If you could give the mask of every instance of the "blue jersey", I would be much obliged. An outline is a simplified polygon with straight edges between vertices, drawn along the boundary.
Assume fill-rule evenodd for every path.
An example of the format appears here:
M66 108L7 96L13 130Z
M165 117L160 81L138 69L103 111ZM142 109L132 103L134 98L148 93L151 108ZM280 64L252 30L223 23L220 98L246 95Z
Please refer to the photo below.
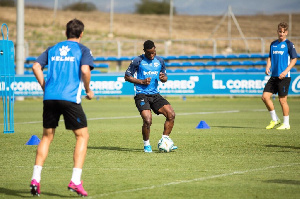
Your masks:
M158 84L160 71L166 75L166 69L165 64L162 58L155 56L153 60L148 59L144 54L139 56L133 60L132 61L125 73L125 75L130 76L134 76L136 73L136 78L139 79L145 79L149 77L151 78L151 81L149 85L145 85L137 84L135 86L136 94L154 94L159 93L158 88Z
M279 77L282 72L287 68L290 63L290 59L292 59L297 58L297 54L293 43L291 41L287 40L281 42L277 40L276 40L272 42L270 46L270 51L269 56L271 59L271 72L272 72L271 76L274 77ZM287 77L290 77L290 72L288 72Z
M81 93L83 88L83 84L81 82L81 65L89 65L92 70L93 68L93 58L90 50L85 46L77 42L73 41L64 41L50 47L37 58L37 62L41 65L43 69L48 66L45 88L44 96L44 100L63 100L73 102L79 104L81 101Z

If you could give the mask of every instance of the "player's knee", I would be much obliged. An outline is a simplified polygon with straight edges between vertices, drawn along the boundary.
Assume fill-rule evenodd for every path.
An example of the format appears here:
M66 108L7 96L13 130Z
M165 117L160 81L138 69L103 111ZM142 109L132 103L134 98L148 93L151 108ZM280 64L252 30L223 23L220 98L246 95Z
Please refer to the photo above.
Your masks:
M172 121L176 120L175 119L175 112L173 111L169 113L168 112L167 119L167 120Z
M146 127L150 127L152 123L152 118L144 118L143 123L144 126Z
M287 102L286 98L279 98L279 101L281 105L287 104Z

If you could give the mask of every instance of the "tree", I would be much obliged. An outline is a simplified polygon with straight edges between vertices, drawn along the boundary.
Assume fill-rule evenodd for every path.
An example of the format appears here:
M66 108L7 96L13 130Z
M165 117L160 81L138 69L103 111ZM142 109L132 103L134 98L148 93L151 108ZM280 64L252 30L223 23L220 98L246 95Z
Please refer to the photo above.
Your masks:
M14 7L15 5L15 1L13 0L0 0L0 6L3 7Z
M151 14L166 15L170 13L170 1L168 0L159 1L155 0L140 0L141 2L136 4L136 9L135 13L142 14ZM176 10L174 7L173 13L176 14Z
M75 3L68 5L63 8L63 10L81 11L94 11L98 9L96 7L95 4L89 2L85 3L81 2L76 2L78 3Z

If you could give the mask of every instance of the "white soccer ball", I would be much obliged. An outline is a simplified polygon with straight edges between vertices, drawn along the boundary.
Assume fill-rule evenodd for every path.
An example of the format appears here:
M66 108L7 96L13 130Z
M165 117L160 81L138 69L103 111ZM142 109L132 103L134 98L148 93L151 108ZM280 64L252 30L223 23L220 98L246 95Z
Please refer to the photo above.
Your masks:
M172 149L174 145L173 141L171 139L165 137L161 138L158 142L158 150L161 152L168 152L172 151Z

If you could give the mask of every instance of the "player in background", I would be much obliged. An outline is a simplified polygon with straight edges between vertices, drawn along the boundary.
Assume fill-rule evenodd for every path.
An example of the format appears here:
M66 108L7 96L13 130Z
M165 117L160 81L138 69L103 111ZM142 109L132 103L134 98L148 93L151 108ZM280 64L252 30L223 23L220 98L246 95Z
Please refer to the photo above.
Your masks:
M265 73L267 75L272 75L266 84L263 92L262 99L271 115L271 120L270 124L265 129L272 129L281 122L276 113L274 105L271 99L272 94L278 93L279 101L282 108L283 116L283 121L282 125L277 128L279 130L290 129L289 118L289 107L287 101L288 92L291 79L290 75L290 71L296 63L297 59L297 55L294 44L290 41L286 39L288 32L288 24L284 22L278 23L277 35L278 33L278 40L273 41L270 46L269 59L268 57Z
M40 195L40 190L41 170L48 153L50 145L54 137L56 128L58 124L61 114L63 115L66 129L72 130L76 138L76 143L73 156L74 164L71 180L68 186L69 190L77 192L78 195L87 196L87 192L83 188L81 180L82 169L86 155L89 136L86 117L81 105L81 93L84 86L87 99L92 99L94 95L93 91L89 87L90 80L93 67L93 59L91 51L85 46L80 43L84 29L84 25L80 20L74 19L66 23L66 34L67 40L60 42L49 48L39 56L33 66L33 71L37 80L44 91L43 108L43 136L37 148L36 156L31 185L31 194L36 195ZM43 70L48 64L47 80L44 79Z
M152 122L152 117L151 108L156 115L162 114L165 116L166 120L164 124L164 129L162 137L165 137L171 140L169 137L170 134L174 125L175 113L172 107L168 101L159 94L158 87L158 81L166 82L168 78L166 72L165 64L162 58L156 56L156 49L155 45L153 41L148 40L144 42L144 54L137 57L132 61L125 73L125 80L135 84L136 94L134 98L136 106L143 120L142 131L143 138L144 142L144 152L151 153L152 149L149 138L150 138L150 129ZM177 146L174 146L172 150L177 149Z

